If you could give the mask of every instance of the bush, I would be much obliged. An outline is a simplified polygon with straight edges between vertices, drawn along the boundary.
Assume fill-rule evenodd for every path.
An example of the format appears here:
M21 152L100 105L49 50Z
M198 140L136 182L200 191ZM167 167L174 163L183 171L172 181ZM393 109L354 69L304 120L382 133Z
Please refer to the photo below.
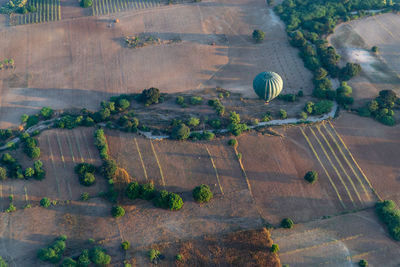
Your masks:
M128 109L130 105L130 103L127 99L123 98L122 98L118 100L117 105L119 111L124 111Z
M81 0L80 5L82 6L80 7L86 8L91 7L93 4L92 0Z
M284 101L289 102L295 102L296 100L296 95L292 94L281 94L283 95L278 95L278 97L277 98ZM302 92L301 90L300 92Z
M77 265L80 267L86 267L90 265L91 263L89 256L89 251L88 249L84 249L80 255L79 256L77 260Z
M130 242L128 241L123 241L121 244L121 248L126 251L127 250L130 248Z
M278 253L280 249L278 244L272 244L270 251L270 252L274 253Z
M40 114L43 118L44 119L50 119L52 116L54 112L50 107L44 107L40 110Z
M87 163L80 163L76 165L74 169L75 173L76 173L80 176L84 176L84 174L89 173L94 173L96 169L94 165Z
M8 267L8 263L0 256L0 267Z
M26 127L29 128L32 126L36 125L39 121L39 119L37 115L32 115L30 116L29 116L27 120L27 124Z
M306 181L312 184L314 184L318 179L318 173L315 171L309 171L305 174L304 178Z
M84 201L88 201L90 198L90 196L88 192L83 192L80 197L81 200Z
M111 212L113 217L116 218L117 218L121 217L125 215L125 211L124 208L123 208L120 206L115 206L113 207Z
M300 119L305 120L308 118L308 114L307 113L303 111L303 113L302 111L299 115Z
M313 109L313 115L321 115L325 113L327 113L331 111L333 107L333 102L329 100L321 100L314 104Z
M200 122L199 118L192 117L188 122L188 124L190 127L194 127L198 126Z
M159 103L159 102L161 95L159 89L152 87L151 88L143 90L141 96L142 101L147 105L149 105Z
M194 188L192 193L195 200L196 201L200 203L203 203L208 202L213 198L213 194L210 189L208 185L205 185L203 184Z
M79 178L81 184L85 186L90 186L94 184L95 182L95 176L91 173L88 172L86 173L82 176L80 178L80 180Z
M61 267L77 267L77 262L71 258L70 257L66 257L63 261L61 265Z
M290 229L293 228L294 224L294 222L289 218L284 218L281 223L281 226L284 228Z
M89 253L90 260L95 264L101 266L105 266L111 263L111 256L105 253L107 252L102 248L96 246L91 249Z
M279 111L279 117L282 119L286 119L287 117L287 112L285 110L281 109Z
M45 207L43 208L47 208L51 205L51 201L46 197L45 197L41 199L40 202L40 206Z
M112 179L116 176L115 175L117 169L117 165L115 161L113 160L104 160L101 169L101 171L103 175L107 180Z
M184 105L185 100L183 96L179 96L176 98L176 102L177 104L182 106L183 105Z
M148 253L150 261L152 262L158 259L161 254L160 251L159 251L155 249L151 249Z
M396 205L394 201L388 200L383 201L377 202L376 207L376 211L380 219L385 223L388 228L390 234L395 240L400 241L400 210Z
M174 127L172 131L171 136L174 139L179 140L183 140L187 139L190 135L190 128L185 125L186 124L181 123L180 124Z
M50 262L54 264L58 263L60 261L63 254L65 250L66 246L65 242L66 238L65 236L62 236L58 238L46 248L44 248L40 249L37 253L37 257L41 260Z
M237 146L237 140L235 139L231 139L228 141L228 145L235 147Z
M183 261L183 256L181 254L177 254L175 257L175 260L180 262Z
M256 29L255 29L252 34L252 38L258 43L262 42L265 38L265 33L263 31Z
M358 264L359 266L364 267L368 266L368 262L366 260L362 259L361 259Z
M125 191L125 195L130 199L133 200L139 198L140 194L140 185L136 182L131 182L127 187Z
M5 211L5 212L10 213L16 211L16 207L11 203L10 202L9 206Z
M193 96L192 98L191 96L190 103L193 105L199 105L203 103L203 98L199 96Z
M379 52L379 48L377 46L373 46L371 49L372 52L374 53L378 53Z
M0 180L5 180L7 177L7 172L5 168L1 167L0 168Z
M21 114L21 123L26 123L29 117L27 114L23 114L22 116Z
M142 199L146 200L150 200L154 198L156 194L156 190L155 189L153 181L148 183L140 185L139 190L139 197Z
M215 129L219 129L221 126L221 121L218 119L212 119L214 120L208 121L208 123L211 127Z
M165 190L160 191L154 200L154 204L158 207L175 211L181 209L183 205L183 201L181 197L178 195L174 193L165 191Z

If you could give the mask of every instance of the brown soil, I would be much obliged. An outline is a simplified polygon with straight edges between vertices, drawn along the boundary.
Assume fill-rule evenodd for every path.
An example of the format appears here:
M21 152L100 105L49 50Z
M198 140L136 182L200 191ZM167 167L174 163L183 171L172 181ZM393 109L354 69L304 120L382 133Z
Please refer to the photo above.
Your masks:
M270 253L269 250L273 243L268 230L264 228L261 230L252 230L235 232L227 235L217 236L205 236L197 239L163 244L156 244L151 247L158 249L166 258L157 263L161 266L218 266L264 266L266 267L273 266L277 267L281 265L277 254ZM178 254L182 255L183 261L175 261L175 256ZM148 259L143 259L143 261L148 261ZM137 255L142 252L138 251Z
M400 126L391 127L385 126L369 118L365 118L349 114L344 114L334 122L335 127L345 142L374 188L383 199L391 199L400 204L400 196L399 192L400 184L400 144L399 140L400 132Z

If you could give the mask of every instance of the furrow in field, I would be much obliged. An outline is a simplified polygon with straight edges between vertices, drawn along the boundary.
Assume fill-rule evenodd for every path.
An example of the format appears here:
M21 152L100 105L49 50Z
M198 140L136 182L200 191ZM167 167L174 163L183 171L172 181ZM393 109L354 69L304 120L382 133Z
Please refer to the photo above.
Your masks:
M323 132L322 132L320 127L318 124L316 127L319 134L322 138L324 142L328 147L331 154L332 154L336 161L342 171L342 172L349 182L358 199L361 203L363 202L357 189L352 179L347 172L342 163L337 155L335 151L332 147L330 143Z
M222 195L224 194L223 189L221 185L218 173L218 171L215 164L212 156L206 144L205 146L206 150L210 158L211 163L215 172L215 174L218 184L220 191Z
M352 204L355 208L355 204L352 195L345 182L341 174L334 163L333 162L327 151L325 147L320 140L313 130L312 127L308 127L308 128L311 132L314 138L317 142L319 146L329 163L329 164L333 169L336 175L339 179L349 198L352 203Z
M345 161L348 167L349 167L353 174L356 178L359 184L360 184L365 195L370 202L371 199L370 194L366 189L363 182L360 177L357 171L355 170L357 167L351 163L346 155L343 151L337 139L331 131L331 130L327 128L325 123L324 122L323 126L325 130L328 134L330 138L330 140L332 140L336 147L339 151L342 157Z
M80 157L80 161L83 162L84 162L84 158L82 154L81 147L81 143L80 145L79 138L77 136L76 132L74 131L73 130L73 134L76 146Z
M50 155L50 159L54 174L54 175L56 182L57 190L57 194L60 198L60 184L59 180L57 176L57 171L55 167L54 161L54 157L50 142L49 135L47 135L46 138L47 138L47 142Z
M70 133L69 131L66 135L66 139L69 149L71 156L72 162L75 163L75 159L73 150L72 145L70 138L69 132Z
M147 171L143 161L143 158L137 141L135 137L134 139L136 149L136 151L138 154L141 164L144 174L144 176L147 182L148 178Z
M355 159L345 143L330 121L329 122L330 128L338 138L350 157L353 162L357 167L365 181L368 185L372 192L374 192L376 196L377 196L379 200L382 200L380 196L378 194L373 188L372 185L367 177Z
M243 165L242 160L240 155L241 155L238 151L236 145L234 148L235 154L236 152L237 159L239 163L241 169L245 179L247 186L248 189L250 194L252 196L253 200L254 198L251 187L249 180L247 176L247 174Z
M315 157L321 166L330 183L336 194L343 208L347 208L346 207L338 190L330 175L324 165L322 161L316 151L313 145L308 137L302 128L300 128L302 134L306 140Z
M161 165L160 164L157 154L154 148L154 146L150 138L150 142L151 148L152 150L157 163L160 174L162 180L162 184L165 190L165 180Z

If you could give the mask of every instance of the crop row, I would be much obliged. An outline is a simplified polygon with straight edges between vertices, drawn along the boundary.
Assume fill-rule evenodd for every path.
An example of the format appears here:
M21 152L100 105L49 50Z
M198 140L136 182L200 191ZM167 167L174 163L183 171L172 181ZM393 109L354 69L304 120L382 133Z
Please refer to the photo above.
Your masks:
M150 8L159 6L162 2L159 0L94 0L92 7L92 13L94 16L98 15L102 15L119 12L128 10L132 10Z
M36 8L36 12L31 12L26 14L20 15L10 15L10 25L19 25L39 23L51 21L56 21L61 20L61 9L60 0L29 0L27 5L32 6Z

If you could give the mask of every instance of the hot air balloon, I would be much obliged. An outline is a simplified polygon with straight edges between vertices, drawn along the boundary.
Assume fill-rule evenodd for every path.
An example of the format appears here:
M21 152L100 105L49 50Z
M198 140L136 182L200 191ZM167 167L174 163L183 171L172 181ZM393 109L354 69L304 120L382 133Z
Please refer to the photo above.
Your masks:
M279 95L282 90L283 86L283 82L282 79L277 73L273 72L261 72L254 78L253 83L253 88L257 95L268 103L270 101Z

